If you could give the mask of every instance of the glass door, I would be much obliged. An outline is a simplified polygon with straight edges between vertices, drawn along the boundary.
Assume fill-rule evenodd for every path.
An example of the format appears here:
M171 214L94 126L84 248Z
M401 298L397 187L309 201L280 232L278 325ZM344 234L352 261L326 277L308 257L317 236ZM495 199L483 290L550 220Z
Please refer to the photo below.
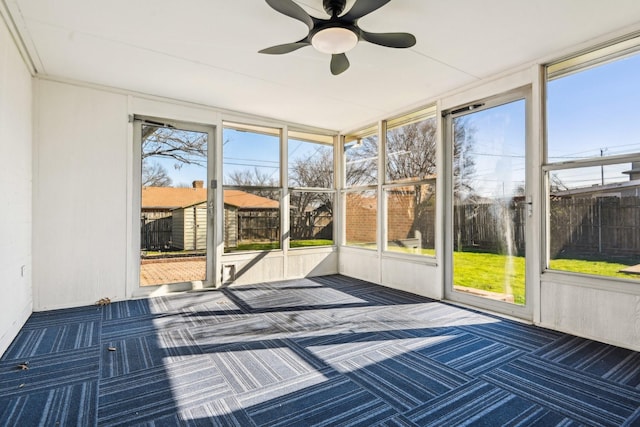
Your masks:
M447 297L452 300L528 318L526 307L527 298L525 274L526 234L527 221L531 207L526 185L526 143L527 135L526 116L527 102L525 93L512 95L451 110L447 121L449 137L452 194L450 250L450 281Z
M139 233L140 241L139 286L144 287L167 285L184 288L198 288L211 283L212 278L208 267L212 265L212 232L213 198L208 185L212 175L209 170L209 155L213 132L213 128L164 120L138 118L134 124L140 168L140 186Z

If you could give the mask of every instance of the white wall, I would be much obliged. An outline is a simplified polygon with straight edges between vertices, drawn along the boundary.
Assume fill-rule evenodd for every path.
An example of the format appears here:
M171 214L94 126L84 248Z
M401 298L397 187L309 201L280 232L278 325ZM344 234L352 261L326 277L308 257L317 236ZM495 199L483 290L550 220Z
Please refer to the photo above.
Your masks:
M443 299L442 273L440 268L436 264L433 258L416 256L410 257L403 257L396 254L380 254L376 251L342 246L340 250L339 263L339 270L341 274L400 290L435 299Z
M640 351L640 287L635 283L613 280L602 280L594 278L554 272L543 273L541 292L541 326L600 341Z
M263 252L255 252L228 254L221 256L221 265L218 271L232 267L235 271L235 279L232 283L236 285L251 284L289 279L336 274L338 270L338 254L336 248L316 248L289 250L285 256L283 251Z
M0 169L0 193L2 197L0 223L0 355L2 355L32 312L32 231L32 201L32 79L3 21L0 18L0 150L3 160Z
M411 259L403 259L395 257L383 257L381 261L381 277L382 283L389 287L436 299L442 299L442 280L440 268L435 265L429 264Z
M35 122L36 142L34 147L33 254L34 310L42 310L91 304L102 298L121 299L126 297L125 285L126 271L127 179L128 144L127 96L39 79L36 83L36 98Z

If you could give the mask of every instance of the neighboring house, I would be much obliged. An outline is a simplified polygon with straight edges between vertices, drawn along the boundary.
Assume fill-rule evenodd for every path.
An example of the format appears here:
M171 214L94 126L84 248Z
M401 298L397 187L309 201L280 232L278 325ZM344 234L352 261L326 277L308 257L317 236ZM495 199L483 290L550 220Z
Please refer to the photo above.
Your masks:
M596 185L589 187L578 188L567 190L553 191L550 195L554 198L571 198L576 199L583 198L630 197L636 197L640 196L640 178L628 181L601 185Z
M207 201L171 210L171 240L173 248L184 250L206 250L207 224L207 210L206 202Z
M203 187L203 181L194 181L191 187L180 188L170 187L142 187L141 208L141 215L150 220L172 216L172 210L194 205L199 203L206 202L207 196L207 189Z
M143 187L141 207L141 246L142 250L159 249L202 250L206 248L207 189L203 187L203 181L194 181L192 188L158 187ZM262 238L266 240L279 230L279 202L263 197L238 190L224 190L224 235L225 247L236 247L239 240L258 239ZM271 227L273 221L277 222L276 227Z
M142 187L141 198L141 250L163 250L174 248L189 250L205 248L198 246L197 241L202 239L206 244L206 227L202 227L200 234L205 233L204 239L195 237L196 241L194 244L193 224L189 224L189 218L186 225L191 225L191 230L186 231L184 227L184 217L190 217L183 214L187 207L199 205L206 202L207 196L207 189L203 187L203 181L194 181L191 188L157 187ZM177 216L181 218L181 224L174 226L174 213L177 209L181 212Z
M237 247L239 241L279 241L279 231L280 227L279 210L280 205L278 201L256 195L239 190L224 190L224 241L226 249Z

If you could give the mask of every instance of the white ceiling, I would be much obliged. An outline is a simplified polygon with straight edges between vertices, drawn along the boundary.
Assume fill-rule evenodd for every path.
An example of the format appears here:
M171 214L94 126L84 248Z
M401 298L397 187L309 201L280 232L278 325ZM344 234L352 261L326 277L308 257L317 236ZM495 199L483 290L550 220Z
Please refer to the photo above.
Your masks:
M412 49L390 49L362 42L348 54L352 67L340 76L332 76L329 70L330 57L307 47L286 55L261 55L256 51L270 46L299 40L307 34L307 26L273 10L262 0L0 0L6 3L39 74L72 79L188 101L329 129L344 130L361 125L456 88L477 81L627 27L635 27L640 21L640 0L395 0L359 21L363 29L374 32L412 32L419 42ZM323 18L322 0L295 0L311 14Z

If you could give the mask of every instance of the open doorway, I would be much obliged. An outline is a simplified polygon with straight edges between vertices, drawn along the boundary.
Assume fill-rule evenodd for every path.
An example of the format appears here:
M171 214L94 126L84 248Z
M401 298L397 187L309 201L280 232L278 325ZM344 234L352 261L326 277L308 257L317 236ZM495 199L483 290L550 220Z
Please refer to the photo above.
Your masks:
M141 287L181 284L188 284L192 287L201 287L211 283L213 216L213 196L208 188L211 176L209 156L212 150L213 128L205 126L148 118L136 118L134 125L136 148L140 163L140 193L139 226L140 246L139 283Z

